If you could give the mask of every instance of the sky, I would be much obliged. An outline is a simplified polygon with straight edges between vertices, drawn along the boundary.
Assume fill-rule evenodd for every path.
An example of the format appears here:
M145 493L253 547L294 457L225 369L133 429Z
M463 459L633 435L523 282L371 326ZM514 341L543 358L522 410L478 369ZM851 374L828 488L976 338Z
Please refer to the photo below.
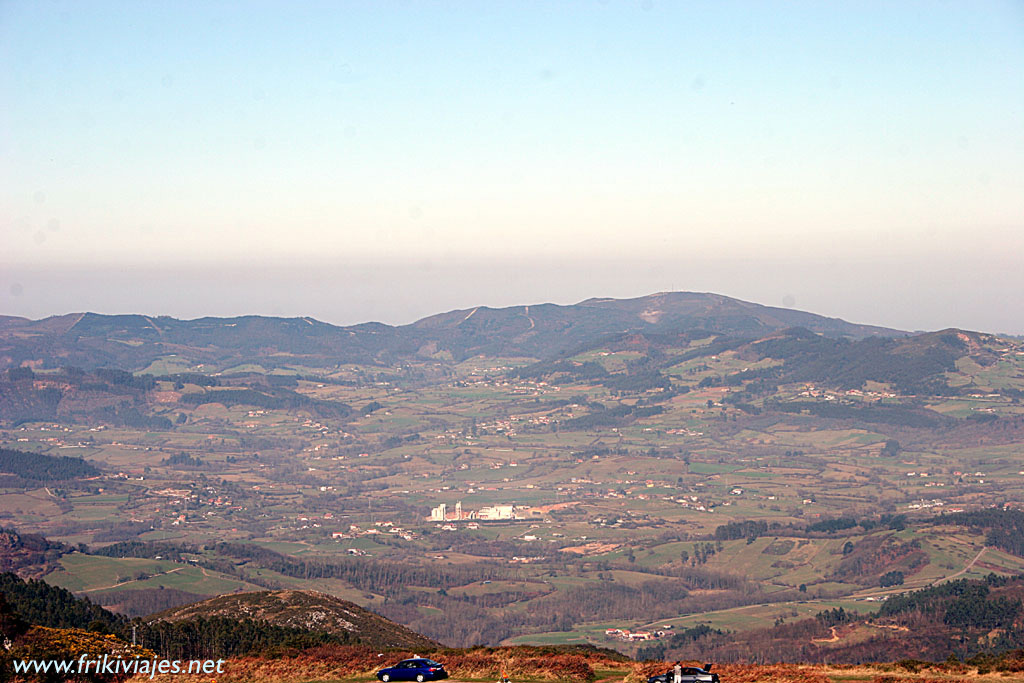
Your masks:
M900 329L963 328L1024 333L1024 2L854 1L556 2L368 0L364 2L72 2L0 0L0 314L38 317L84 310L175 315L308 315L341 325L371 320L402 324L447 309L634 296L669 290L707 291Z

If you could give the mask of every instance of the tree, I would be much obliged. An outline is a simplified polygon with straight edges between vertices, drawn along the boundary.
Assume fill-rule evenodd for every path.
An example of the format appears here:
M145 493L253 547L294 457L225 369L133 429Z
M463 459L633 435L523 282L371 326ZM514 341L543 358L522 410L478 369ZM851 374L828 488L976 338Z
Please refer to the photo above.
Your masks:
M12 639L22 634L27 630L28 626L24 620L20 617L8 603L4 594L0 591L0 641L4 638L8 638Z
M34 379L35 375L32 369L28 367L16 367L8 369L8 377L10 381L30 380Z
M900 571L891 571L881 576L879 585L884 588L892 586L901 585L904 583L904 574Z

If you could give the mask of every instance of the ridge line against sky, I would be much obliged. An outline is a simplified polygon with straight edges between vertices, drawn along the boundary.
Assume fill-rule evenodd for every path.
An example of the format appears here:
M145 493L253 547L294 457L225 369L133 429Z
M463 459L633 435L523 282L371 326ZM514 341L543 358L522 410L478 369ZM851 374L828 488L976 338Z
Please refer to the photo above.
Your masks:
M0 192L0 311L33 317L71 310L151 310L179 316L232 312L306 312L331 321L414 319L424 311L464 307L473 294L499 305L524 300L571 301L599 293L625 297L666 289L713 291L770 305L794 305L850 320L905 329L967 328L1024 333L1024 21L1024 4L1010 0L986 2L489 2L222 3L36 2L9 0L0 9Z
M853 317L831 310L800 304L793 294L786 294L778 302L701 290L651 290L635 293L626 289L614 295L603 292L561 298L541 295L533 298L515 298L516 287L506 288L491 297L473 298L472 294L450 297L413 298L384 295L359 297L358 305L345 307L340 317L337 309L322 304L336 288L336 284L315 279L303 281L303 287L313 294L303 303L291 297L275 299L239 295L239 288L249 290L251 286L237 283L227 297L241 302L231 307L211 307L205 305L177 310L153 304L154 297L147 293L140 297L119 297L127 303L104 308L68 308L37 315L27 314L21 316L37 319L51 316L89 312L107 315L134 314L155 316L166 315L187 321L203 317L236 317L248 315L301 318L308 317L338 327L377 323L397 327L413 324L426 317L458 310L468 310L479 307L510 308L548 304L569 306L593 299L631 299L669 293L691 293L721 296L747 303L800 311L837 319L853 325L871 326L913 333L952 329L1022 336L1016 330L966 325L965 318L947 314L944 325L928 327L900 326L896 324L879 322L879 308L874 316ZM118 289L119 294L131 292L126 283L119 285L110 281L110 272L101 277L94 273L106 288ZM350 287L337 290L342 294L367 294L366 285L350 282ZM193 284L184 290L202 301L205 283ZM280 269L275 275L294 279L310 273ZM263 295L279 287L276 279L264 281ZM166 278L180 279L181 271L158 273ZM219 279L221 288L231 282L231 277ZM120 278L131 279L138 273L122 273ZM72 285L77 275L71 272L70 279L63 284ZM493 266L485 265L480 270L493 271ZM381 316L382 310L391 314Z
M595 296L569 302L543 301L534 301L492 306L487 304L479 304L463 308L439 310L407 322L387 323L380 320L362 320L343 324L320 319L309 315L269 315L257 313L241 312L231 315L216 315L187 318L164 315L155 315L142 311L121 311L114 313L105 313L97 311L74 311L30 320L37 322L50 317L91 314L108 316L129 315L160 319L166 317L185 322L191 322L205 318L214 318L227 320L245 317L263 317L304 320L311 320L341 328L369 324L382 324L391 327L400 327L414 324L426 319L453 313L462 313L481 309L502 310L528 309L543 306L556 306L560 308L569 308L595 302L627 301L679 294L691 294L702 296L721 297L742 304L752 304L770 309L775 309L806 313L827 319L838 320L849 324L891 330L897 332L906 332L910 331L863 323L852 322L838 317L795 308L789 301L780 306L747 301L710 292L670 291L658 291L635 297L617 297Z

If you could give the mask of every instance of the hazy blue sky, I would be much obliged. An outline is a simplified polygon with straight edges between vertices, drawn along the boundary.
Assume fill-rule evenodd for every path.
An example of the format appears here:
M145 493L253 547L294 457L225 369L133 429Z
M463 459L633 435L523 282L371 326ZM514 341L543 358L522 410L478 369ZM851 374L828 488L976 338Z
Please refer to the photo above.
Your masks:
M918 329L957 326L1024 333L1024 2L766 2L279 2L0 2L0 313L35 316L81 310L181 315L258 313L310 315L341 324L369 319L403 322L447 308L638 295L668 288L709 291L866 322Z

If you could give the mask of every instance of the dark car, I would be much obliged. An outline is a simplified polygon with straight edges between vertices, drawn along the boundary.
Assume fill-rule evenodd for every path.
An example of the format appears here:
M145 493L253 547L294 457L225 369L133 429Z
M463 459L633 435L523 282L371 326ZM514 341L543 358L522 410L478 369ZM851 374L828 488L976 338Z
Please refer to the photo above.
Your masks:
M705 664L703 668L688 666L681 667L681 683L719 683L720 679L717 673L710 673L712 664ZM665 673L649 677L647 683L674 683L674 670L670 670Z
M448 674L441 663L425 658L413 658L402 661L391 667L382 669L375 674L379 680L385 683L392 681L416 681L420 683L430 680L438 680L448 678Z

